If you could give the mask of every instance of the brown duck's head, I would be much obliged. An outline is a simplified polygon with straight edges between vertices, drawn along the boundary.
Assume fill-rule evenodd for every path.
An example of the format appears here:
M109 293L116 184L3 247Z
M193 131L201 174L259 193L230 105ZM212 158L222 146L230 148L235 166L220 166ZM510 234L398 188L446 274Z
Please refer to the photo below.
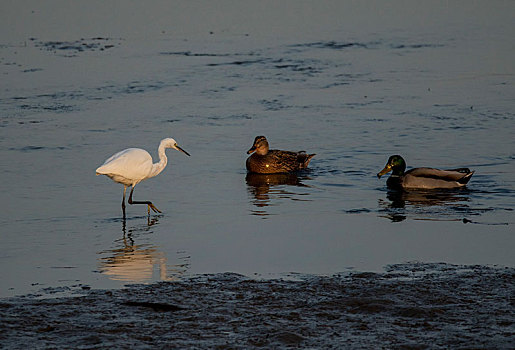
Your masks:
M379 179L382 175L383 175L391 171L392 171L392 175L403 175L406 168L406 164L403 158L399 155L393 155L391 156L390 156L386 165L383 170L381 170L377 175Z
M268 153L269 149L269 145L267 140L265 136L257 136L254 141L254 142L252 146L247 152L247 154L252 154L250 153L257 152L255 153L261 155L265 155Z

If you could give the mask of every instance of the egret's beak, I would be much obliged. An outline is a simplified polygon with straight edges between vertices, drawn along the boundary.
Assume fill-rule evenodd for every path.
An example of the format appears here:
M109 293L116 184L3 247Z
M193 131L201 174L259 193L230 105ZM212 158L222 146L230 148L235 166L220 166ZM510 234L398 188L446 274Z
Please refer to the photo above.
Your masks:
M387 164L384 168L384 169L380 171L377 175L378 179L379 178L392 170L392 168L390 164Z
M247 152L247 154L250 154L254 152L255 150L256 152L256 147L254 144Z
M177 145L175 145L175 149L184 153L189 156L191 155L183 149Z

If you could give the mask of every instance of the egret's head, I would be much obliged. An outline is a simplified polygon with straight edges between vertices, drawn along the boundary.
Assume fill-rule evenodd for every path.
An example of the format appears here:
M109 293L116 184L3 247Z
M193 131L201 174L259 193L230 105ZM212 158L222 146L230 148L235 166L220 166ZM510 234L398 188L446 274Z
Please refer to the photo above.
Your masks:
M176 141L172 138L166 138L161 141L161 145L163 145L165 149L166 148L172 148L182 152L189 156L190 156L190 154L180 147L178 145Z
M260 155L265 155L268 153L269 149L269 145L267 140L265 136L257 136L254 141L253 145L247 152L247 154L251 154L251 153L255 152Z
M390 156L386 165L383 170L381 170L377 175L379 179L382 175L383 175L391 171L393 175L402 175L404 172L406 168L406 164L403 158L399 155L393 155L391 156Z

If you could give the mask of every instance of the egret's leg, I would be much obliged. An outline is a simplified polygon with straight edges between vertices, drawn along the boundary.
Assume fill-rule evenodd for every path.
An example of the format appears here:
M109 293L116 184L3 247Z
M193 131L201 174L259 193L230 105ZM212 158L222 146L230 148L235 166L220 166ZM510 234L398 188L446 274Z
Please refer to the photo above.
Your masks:
M154 206L152 202L148 201L133 201L132 199L132 195L135 188L135 186L133 186L130 193L128 203L132 205L133 204L147 204L148 208L147 207L149 216L150 214L150 209L157 213L157 212L161 213L161 211Z
M125 220L126 215L125 208L125 198L127 186L124 185L124 188L122 200L122 207L123 217Z

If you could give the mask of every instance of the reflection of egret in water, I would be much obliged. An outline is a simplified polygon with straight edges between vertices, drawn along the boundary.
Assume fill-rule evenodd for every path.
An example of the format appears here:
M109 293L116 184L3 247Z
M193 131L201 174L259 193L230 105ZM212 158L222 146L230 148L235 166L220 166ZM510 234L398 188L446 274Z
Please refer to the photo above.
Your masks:
M388 190L386 196L388 201L380 199L379 201L381 217L387 218L394 222L402 221L406 219L407 215L414 216L414 219L423 220L433 220L438 221L442 220L449 221L463 221L463 215L471 213L471 208L465 203L470 200L468 196L469 192L467 189L452 189L444 190L414 190L410 191L402 190Z
M301 193L289 191L287 186L293 186L309 188L310 186L303 184L302 181L311 179L308 176L294 173L266 174L248 173L246 176L246 181L249 193L252 195L251 203L259 209L251 210L254 215L264 216L269 215L265 207L276 205L275 199L284 198L288 198L294 200L301 200L297 196L307 195L310 193Z
M144 233L152 233L151 227L158 224L158 217L147 217L147 224L130 228L126 231L126 221L122 220L122 225L123 237L115 241L118 244L122 244L117 248L103 251L98 254L108 255L100 258L100 271L114 280L139 283L160 280L175 280L187 271L189 265L189 256L185 256L185 251L178 251L179 259L184 260L184 263L175 265L168 265L164 252L159 251L157 247L149 244L136 244L134 237Z

